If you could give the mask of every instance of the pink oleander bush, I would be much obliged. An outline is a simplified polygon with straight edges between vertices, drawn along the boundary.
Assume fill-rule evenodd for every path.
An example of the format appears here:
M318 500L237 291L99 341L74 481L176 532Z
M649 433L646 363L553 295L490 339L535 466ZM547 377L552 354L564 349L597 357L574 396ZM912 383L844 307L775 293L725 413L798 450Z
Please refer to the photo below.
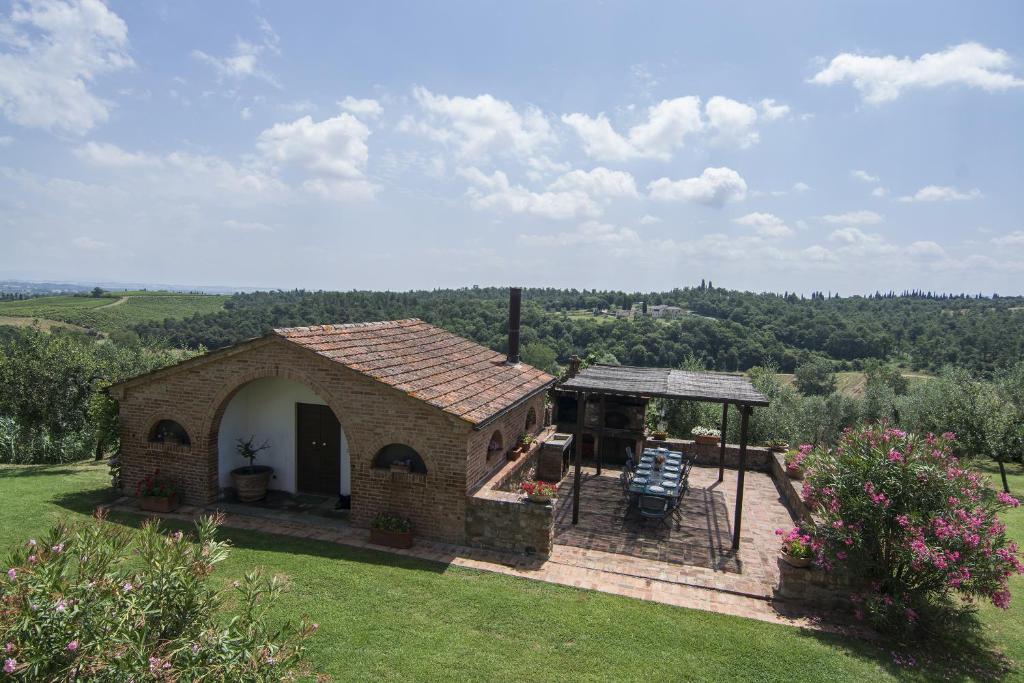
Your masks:
M835 448L811 451L804 464L807 468L802 495L817 520L811 533L818 566L826 570L843 569L864 580L867 589L852 596L858 618L867 618L877 627L896 630L912 627L925 609L949 603L954 595L969 605L974 599L986 599L1004 609L1010 602L1009 577L1024 571L1015 541L1009 540L996 512L1019 503L1014 498L992 489L984 478L962 466L952 452L954 434L915 436L883 424L844 432Z
M220 519L207 517L197 523L194 539L179 531L165 535L157 522L149 522L138 531L106 521L101 516L89 522L57 526L39 540L29 539L8 556L0 580L0 680L39 681L184 681L188 680L275 681L290 679L304 650L303 641L316 630L316 624L270 628L267 614L282 590L280 582L253 571L224 592L212 587L210 578L216 566L228 556L229 545L214 538ZM233 605L226 615L221 609L227 603Z

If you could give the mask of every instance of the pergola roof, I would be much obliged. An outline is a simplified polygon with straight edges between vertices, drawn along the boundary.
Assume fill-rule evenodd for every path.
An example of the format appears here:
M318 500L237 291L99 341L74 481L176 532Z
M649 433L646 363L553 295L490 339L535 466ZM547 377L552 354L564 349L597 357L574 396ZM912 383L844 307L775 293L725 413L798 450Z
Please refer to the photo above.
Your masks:
M755 406L768 406L769 400L754 388L746 377L724 373L688 371L668 368L651 368L595 364L588 367L559 386L561 390L594 394L606 394L666 398Z

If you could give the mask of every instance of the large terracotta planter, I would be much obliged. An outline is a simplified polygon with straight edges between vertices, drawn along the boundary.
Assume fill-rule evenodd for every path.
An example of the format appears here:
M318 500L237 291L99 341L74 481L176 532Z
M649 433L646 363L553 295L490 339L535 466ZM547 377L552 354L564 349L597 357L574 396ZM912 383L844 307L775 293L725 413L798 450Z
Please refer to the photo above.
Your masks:
M780 551L780 557L789 565L796 568L805 568L809 567L812 561L812 558L796 558L783 551Z
M413 542L413 536L412 531L402 532L384 530L370 527L370 542L379 545L401 549L406 549L411 547Z
M720 441L719 437L700 435L702 436L694 436L695 443L706 445L718 445Z
M805 475L805 471L802 466L786 465L785 468L787 476L791 479L798 480L803 480Z
M160 513L167 513L172 512L179 506L180 502L178 494L173 494L169 496L143 496L138 499L139 509L146 511Z
M237 497L240 502L254 502L262 500L266 495L270 478L273 473L273 468L266 466L246 466L232 470L231 477L235 487Z

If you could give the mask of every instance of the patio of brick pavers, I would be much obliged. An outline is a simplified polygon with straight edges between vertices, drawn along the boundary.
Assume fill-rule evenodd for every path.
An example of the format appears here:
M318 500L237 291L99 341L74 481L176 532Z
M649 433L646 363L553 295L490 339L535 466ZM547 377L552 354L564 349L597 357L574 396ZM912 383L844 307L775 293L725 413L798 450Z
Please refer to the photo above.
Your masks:
M793 519L770 476L760 472L746 472L744 489L744 511L739 552L731 549L737 471L726 469L723 482L717 482L718 469L710 467L694 467L690 475L690 488L681 501L679 513L666 527L653 522L641 523L635 511L630 513L618 479L619 471L606 470L599 476L594 469L584 468L581 480L579 524L572 525L572 473L563 480L555 514L555 548L551 556L552 562L607 572L611 575L635 576L769 600L779 581L777 528L788 528L793 525Z

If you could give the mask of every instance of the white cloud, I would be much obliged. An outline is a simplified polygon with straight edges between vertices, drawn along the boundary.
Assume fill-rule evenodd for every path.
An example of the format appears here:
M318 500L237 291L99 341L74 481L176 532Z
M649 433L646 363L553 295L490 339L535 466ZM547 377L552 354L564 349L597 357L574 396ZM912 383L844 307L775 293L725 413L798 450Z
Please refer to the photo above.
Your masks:
M322 178L311 178L302 183L303 189L311 194L326 200L345 201L361 201L374 199L380 187L374 183L364 179L336 178L324 177Z
M659 217L655 216L651 214L645 214L641 216L638 222L642 225L650 225L659 223L663 220Z
M757 121L757 112L754 108L735 100L720 96L714 96L706 102L705 109L709 128L715 132L712 141L719 144L733 145L742 149L756 144L759 140L759 134L754 128Z
M784 118L790 114L791 109L788 105L778 104L774 99L766 98L760 101L760 105L763 118L768 121L778 120Z
M798 193L802 193L811 190L811 186L803 182L797 181L792 187L792 191Z
M272 232L273 228L263 223L259 222L240 221L232 219L223 221L223 226L228 229L233 231L240 232L258 233L263 232Z
M870 174L869 172L862 170L851 170L850 173L852 177L866 183L877 183L881 180L878 176Z
M496 171L489 176L475 167L459 168L458 174L474 185L466 192L475 208L503 210L515 213L525 213L558 220L580 217L596 217L602 212L600 205L587 193L579 190L555 192L534 192L520 185L512 185L503 171Z
M993 238L989 241L994 244L1000 246L1020 246L1024 247L1024 230L1015 230L1003 236Z
M878 198L883 198L889 195L889 190L885 187L880 186L875 188L871 191L871 196Z
M240 111L240 115L243 120L247 120L251 118L252 114L252 111L250 107L243 107Z
M249 77L255 77L277 86L276 78L261 66L262 57L268 53L280 54L279 37L268 22L262 18L258 18L262 35L258 42L252 42L237 37L229 56L217 57L197 49L192 51L192 56L212 67L219 77L239 80Z
M747 185L743 178L736 171L722 166L721 168L706 168L700 176L676 181L664 177L651 182L648 186L650 198L667 201L688 201L717 206L733 200L742 200L746 197Z
M754 212L735 219L734 222L741 225L752 227L758 235L766 237L787 237L793 235L794 231L780 218L770 213Z
M0 19L0 45L6 49L0 56L0 109L9 120L18 125L60 130L81 134L108 120L111 103L90 91L91 84L100 76L132 67L134 62L128 53L128 30L124 21L98 0L32 0L14 3L9 17Z
M833 231L830 236L832 240L841 244L848 253L859 255L879 255L893 252L896 248L887 242L881 235L866 233L855 227L845 227Z
M536 107L527 107L521 112L508 102L486 94L473 97L435 95L425 88L415 87L412 95L426 115L426 121L407 117L400 122L399 130L424 136L455 148L457 155L464 160L486 159L492 154L510 154L525 160L536 155L543 147L556 141L546 116Z
M95 166L120 168L158 166L162 163L160 159L140 152L129 152L113 144L90 141L74 150L74 154L80 159Z
M348 111L357 116L364 116L368 118L376 118L382 113L383 109L379 101L372 99L358 99L351 96L347 96L338 103L340 107Z
M603 167L596 167L590 171L574 170L564 174L550 185L549 189L555 191L582 191L594 197L599 198L637 197L637 191L634 178L630 173L622 171L613 171Z
M915 60L909 57L898 58L894 56L873 57L849 53L842 53L833 58L829 65L810 79L812 83L828 85L849 81L859 90L864 101L874 104L879 104L897 99L904 90L915 88L933 88L951 84L960 84L993 92L1024 86L1024 81L1008 71L1013 62L1006 52L970 42L954 46L940 52L925 54Z
M317 122L307 115L290 123L278 123L260 134L256 143L257 149L269 159L280 164L298 166L313 174L341 178L360 179L369 156L367 140L371 132L366 125L348 113L343 113L335 117Z
M10 136L0 136L0 147L4 147L8 146L14 142L14 138Z
M905 202L957 201L978 199L982 197L981 191L977 189L973 189L966 192L962 192L952 187L931 185L920 189L913 195L900 197L900 201Z
M836 214L831 214L820 217L824 222L832 224L853 226L856 225L871 225L880 223L884 220L883 216L873 211L863 210Z
M584 151L591 157L604 160L621 161L636 158L648 158L669 160L675 150L683 146L686 137L703 131L699 97L687 96L661 102L648 108L646 121L631 128L625 137L615 131L605 114L601 113L594 117L579 113L573 113L562 116L562 121L576 131L583 143Z
M583 246L594 247L609 251L616 255L631 252L640 246L641 241L637 232L628 228L622 228L596 221L586 221L578 226L575 231L552 234L521 234L518 239L523 245L531 247L564 247Z
M88 236L80 236L73 239L72 243L77 247L84 250L95 251L109 248L111 245L105 242L100 241Z
M946 250L940 245L934 241L927 240L912 242L907 248L908 255L914 257L923 257L927 258L934 257L942 257L946 256Z

